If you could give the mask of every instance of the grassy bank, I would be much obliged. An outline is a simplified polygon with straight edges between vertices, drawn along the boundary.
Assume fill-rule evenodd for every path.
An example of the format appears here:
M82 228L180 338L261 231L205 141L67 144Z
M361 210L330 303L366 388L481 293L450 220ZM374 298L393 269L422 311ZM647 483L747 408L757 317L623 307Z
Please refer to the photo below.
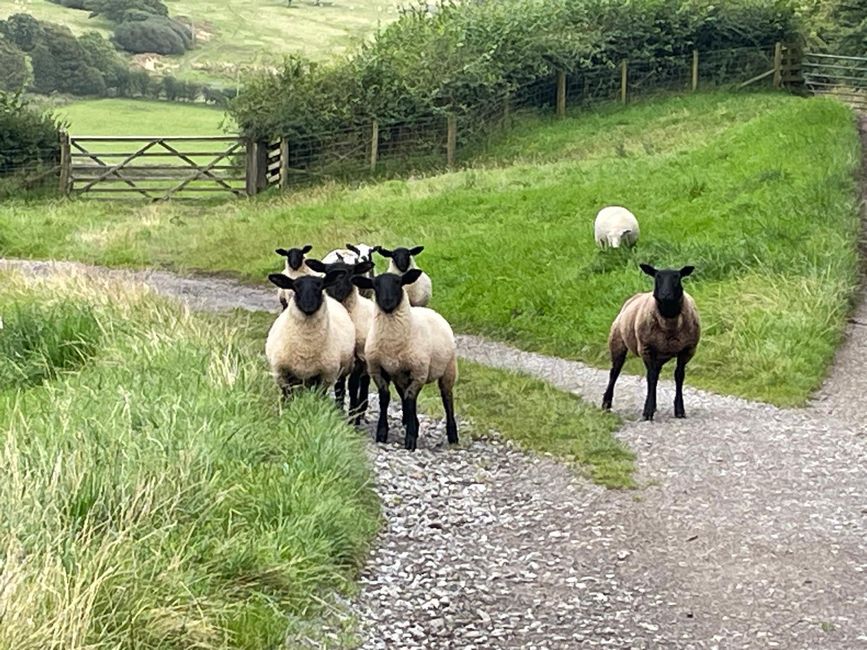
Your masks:
M377 526L377 512L361 441L327 402L305 397L281 413L276 392L261 360L261 339L251 340L248 323L199 318L139 290L68 278L27 286L18 275L3 273L0 291L3 334L0 338L0 428L3 432L0 544L3 559L1 648L249 648L280 647L301 628L308 635L323 627L321 601L333 590L346 590Z
M690 366L689 383L785 405L803 402L820 381L838 343L855 284L857 216L855 179L860 153L851 111L834 102L764 94L701 94L620 108L606 107L557 122L532 117L480 154L475 168L420 179L387 181L358 188L327 186L302 193L206 208L175 205L130 207L82 202L19 204L0 206L0 251L7 255L72 258L117 265L154 265L232 274L256 283L280 265L273 248L310 241L318 254L352 239L391 246L409 242L427 245L418 261L434 278L434 304L458 329L494 337L531 349L601 365L607 364L606 333L624 298L651 285L636 267L639 260L662 266L696 265L698 271L686 284L699 303L705 332L699 353ZM600 206L612 203L626 204L639 216L642 238L633 253L599 253L592 240L592 221Z

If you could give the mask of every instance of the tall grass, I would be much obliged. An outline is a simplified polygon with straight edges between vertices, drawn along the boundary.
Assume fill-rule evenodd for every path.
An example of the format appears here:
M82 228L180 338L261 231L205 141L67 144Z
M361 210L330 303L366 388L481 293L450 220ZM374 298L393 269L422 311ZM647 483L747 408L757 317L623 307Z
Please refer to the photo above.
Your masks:
M357 187L329 186L278 198L232 203L218 210L172 206L134 208L124 211L83 202L0 206L0 251L15 255L72 257L110 264L160 266L231 273L258 283L280 264L272 249L310 240L319 254L353 239L391 246L416 242L427 246L419 261L435 280L433 304L460 330L489 335L527 348L606 366L608 326L627 296L651 287L636 265L643 260L659 266L694 264L698 270L686 286L697 300L704 324L703 340L689 371L689 383L781 404L802 403L821 380L841 334L856 284L858 218L855 173L859 166L860 149L851 111L834 101L801 99L777 94L699 94L617 108L606 107L558 121L532 118L493 144L476 167L420 179L396 180ZM592 239L592 223L597 210L605 204L625 204L637 214L643 231L637 248L631 253L599 253Z
M253 344L244 326L195 317L144 292L70 278L28 286L17 275L3 274L0 289L3 350L20 360L15 367L39 369L0 386L0 429L4 432L0 466L4 479L0 485L0 648L19 650L53 648L259 648L280 646L295 629L322 613L320 603L330 590L346 590L376 528L377 517L362 442L329 403L311 397L299 399L283 412L261 358L260 340ZM72 340L74 353L60 352Z

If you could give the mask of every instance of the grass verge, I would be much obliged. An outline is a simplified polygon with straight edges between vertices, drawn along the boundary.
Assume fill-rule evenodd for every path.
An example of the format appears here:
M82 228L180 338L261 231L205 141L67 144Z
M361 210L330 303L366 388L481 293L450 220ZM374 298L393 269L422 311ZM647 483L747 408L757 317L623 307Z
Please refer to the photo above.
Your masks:
M4 322L0 360L0 429L5 434L0 463L5 480L0 485L0 553L3 559L1 648L248 648L281 647L301 629L307 635L324 628L322 602L330 591L351 589L353 572L364 558L379 517L361 441L327 401L303 397L281 412L278 397L261 359L261 339L251 342L247 323L195 316L144 291L70 277L28 285L16 274L2 273L0 309Z
M687 373L690 384L783 405L801 404L820 383L839 341L856 286L858 217L855 173L861 150L850 110L831 100L805 100L784 95L719 93L670 98L617 110L609 107L557 122L533 118L493 144L478 167L421 179L395 180L360 187L326 186L292 195L226 204L215 210L175 205L122 208L85 202L10 204L0 207L0 251L7 255L73 258L113 265L153 265L233 274L258 283L281 264L273 248L310 241L318 254L351 240L387 245L422 243L427 248L418 261L434 279L434 304L458 329L508 341L525 348L605 366L607 330L624 299L651 287L636 265L644 260L660 267L693 264L698 270L686 286L696 299L703 319L703 341ZM641 241L632 253L599 253L592 239L592 220L601 205L625 204L637 214L642 226ZM642 372L640 363L629 363L627 371Z

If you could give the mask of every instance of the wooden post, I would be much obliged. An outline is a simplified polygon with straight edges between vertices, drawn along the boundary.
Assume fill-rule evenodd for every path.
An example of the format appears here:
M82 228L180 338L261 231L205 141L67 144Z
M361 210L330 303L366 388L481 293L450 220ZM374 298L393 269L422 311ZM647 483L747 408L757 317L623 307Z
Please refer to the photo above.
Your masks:
M699 73L699 51L696 49L693 50L692 65L692 79L691 88L694 93L698 87Z
M378 154L379 130L378 120L372 120L371 138L370 159L370 170L373 174L376 169Z
M624 59L621 64L621 102L625 104L627 101L628 75L628 65L627 60Z
M447 120L447 163L449 167L453 166L455 158L456 146L456 118L454 114L449 114Z
M565 116L566 102L566 75L565 71L559 70L557 76L557 86L556 109L556 115L561 118Z
M59 191L62 196L68 196L70 191L71 165L71 151L69 134L65 131L60 131L60 160L59 183Z
M773 88L778 89L782 86L782 43L778 41L775 45L774 56L774 65Z
M246 143L246 163L245 167L246 177L246 192L248 196L253 196L257 194L258 190L258 185L257 180L259 176L258 169L259 154L258 156L259 143L249 138Z
M283 136L280 141L280 190L286 190L289 184L290 156L290 145L288 137Z
M257 157L256 172L257 172L256 183L258 192L265 191L268 187L268 154L269 148L267 140L257 141L256 150Z

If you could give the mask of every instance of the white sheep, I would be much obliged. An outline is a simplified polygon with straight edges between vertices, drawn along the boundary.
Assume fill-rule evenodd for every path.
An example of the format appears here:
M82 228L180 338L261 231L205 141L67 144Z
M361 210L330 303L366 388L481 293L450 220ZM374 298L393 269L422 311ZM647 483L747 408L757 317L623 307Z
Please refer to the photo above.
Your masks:
M366 366L364 350L373 319L375 308L373 302L361 295L351 279L356 276L366 276L373 264L370 260L354 264L342 262L326 264L318 260L307 259L306 264L313 270L325 274L340 270L344 274L337 282L327 288L328 295L341 303L348 313L355 327L355 365L349 376L350 416L354 417L356 424L360 424L364 418L368 407L368 398L370 379Z
M632 246L637 242L640 233L637 218L627 209L620 206L609 206L600 210L596 217L594 227L594 237L597 245L603 248L607 246L613 248L619 248L622 243L627 246Z
M402 275L412 269L418 269L413 258L424 250L424 246L417 246L412 248L399 247L391 250L380 247L374 249L379 254L390 259L389 266L387 272L398 275ZM421 307L427 306L432 296L432 288L431 279L426 273L422 272L416 281L405 288L411 305Z
M671 269L658 270L647 264L640 264L642 271L654 278L654 291L634 295L625 302L611 326L608 343L612 362L608 385L603 398L602 407L607 410L611 408L615 384L629 352L643 359L647 374L647 394L643 410L643 420L652 420L656 409L656 396L657 382L662 366L672 358L676 358L674 414L678 418L685 417L682 391L686 366L695 353L701 334L700 318L693 298L683 290L681 279L690 275L695 269L690 265L677 270Z
M323 290L339 281L345 272L337 271L324 276L308 275L292 279L281 273L269 274L269 280L280 288L293 291L292 300L272 324L266 340L265 353L274 378L286 398L290 397L294 388L300 385L323 388L334 385L338 406L342 407L344 395L338 392L337 385L352 369L355 356L355 328L345 308L338 302L323 294Z
M315 273L304 264L306 254L312 249L312 245L308 244L300 248L292 248L288 249L280 248L276 249L275 253L286 258L285 267L282 273L287 277L293 279L306 275L311 275ZM278 299L284 311L292 299L292 291L280 288L278 288Z
M452 328L443 317L431 309L411 306L405 287L418 280L422 273L419 269L411 269L402 275L387 273L376 276L373 280L359 275L351 279L356 286L374 289L376 309L365 347L365 355L368 373L378 388L380 411L376 437L377 442L386 442L388 433L387 407L390 399L388 382L393 381L401 398L405 431L404 447L409 450L416 449L419 427L417 412L417 398L422 386L437 380L446 416L446 431L449 444L458 443L458 431L454 415L452 391L457 378L456 349Z

